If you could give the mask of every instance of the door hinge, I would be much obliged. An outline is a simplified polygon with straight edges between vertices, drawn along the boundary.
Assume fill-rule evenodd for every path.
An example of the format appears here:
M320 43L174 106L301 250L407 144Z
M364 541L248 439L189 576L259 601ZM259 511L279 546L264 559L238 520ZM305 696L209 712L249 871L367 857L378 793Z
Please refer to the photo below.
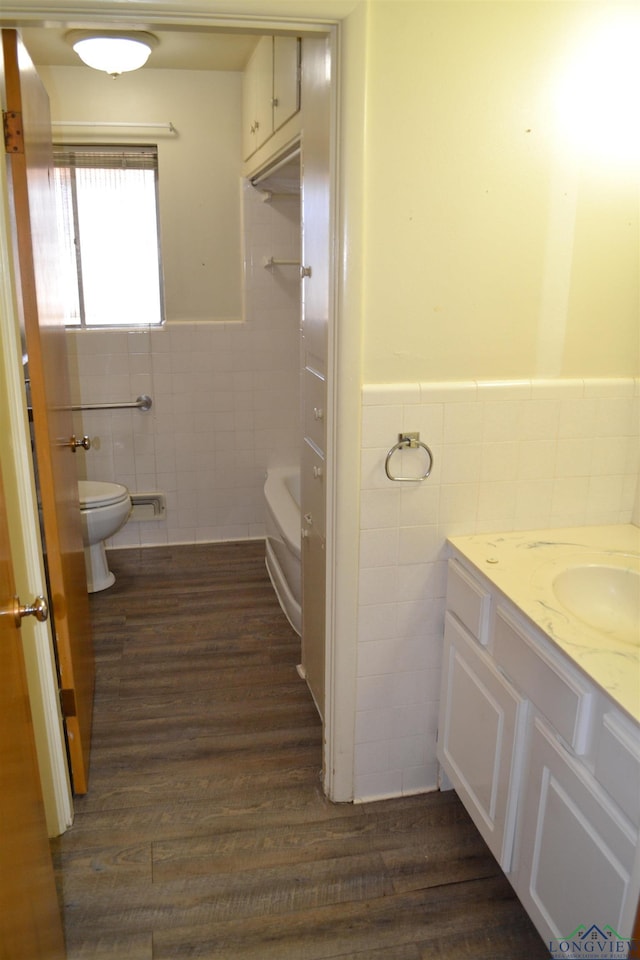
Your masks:
M13 154L24 154L24 139L22 121L22 113L15 111L3 111L3 121L5 148L6 153Z
M62 689L59 691L62 713L63 717L73 717L77 716L75 692L73 689Z

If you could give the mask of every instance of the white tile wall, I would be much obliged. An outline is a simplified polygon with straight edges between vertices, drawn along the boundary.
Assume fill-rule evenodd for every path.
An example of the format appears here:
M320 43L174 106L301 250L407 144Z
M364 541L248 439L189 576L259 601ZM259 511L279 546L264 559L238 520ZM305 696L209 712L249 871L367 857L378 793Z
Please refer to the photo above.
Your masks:
M76 331L69 335L71 361L77 365L80 403L132 400L145 392L153 398L153 407L147 414L137 411L85 412L77 415L76 433L90 435L94 445L88 453L80 453L88 478L123 482L134 492L160 492L166 495L167 509L164 521L130 522L111 540L111 546L148 545L262 537L264 526L262 490L265 468L272 463L293 463L298 461L300 284L298 272L292 267L264 269L264 258L296 259L300 257L300 204L296 197L263 202L261 193L244 183L245 266L245 322L170 322L161 329Z
M365 386L362 413L361 525L355 771L355 797L361 800L433 789L437 786L436 742L446 570L446 540L447 536L487 531L631 522L638 484L640 381L614 379L398 384ZM419 484L392 483L385 477L384 459L401 431L417 431L435 453L431 478ZM395 453L391 468L400 473L421 471L424 453L413 451Z

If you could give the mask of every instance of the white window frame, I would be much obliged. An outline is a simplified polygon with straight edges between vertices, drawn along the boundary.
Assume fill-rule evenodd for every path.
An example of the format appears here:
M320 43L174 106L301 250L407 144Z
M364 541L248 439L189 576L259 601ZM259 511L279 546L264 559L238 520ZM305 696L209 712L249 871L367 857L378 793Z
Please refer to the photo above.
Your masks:
M164 323L164 307L159 219L158 186L158 146L64 144L54 146L55 185L60 245L62 253L60 268L65 299L65 324L72 329L119 329L160 326ZM117 174L124 169L153 175L153 225L150 218L150 202L147 183L143 200L149 220L146 224L147 242L140 242L124 257L111 256L116 244L101 244L98 230L93 229L96 222L108 223L110 213L118 207L113 203L93 207L92 216L88 216L86 184L78 183L78 172L84 170L104 171L105 189L115 198L115 190L108 187L108 170ZM128 266L139 270L139 276L147 277L142 287L132 275L126 283ZM128 238L133 234L131 221L122 220L125 233L117 235ZM140 250L146 250L146 269L136 257ZM132 207L125 203L118 211L126 216ZM119 276L122 280L122 298L116 295L121 288L115 279ZM93 276L87 261L91 262L90 250L93 252ZM61 171L68 171L64 181ZM96 292L102 287L101 296Z

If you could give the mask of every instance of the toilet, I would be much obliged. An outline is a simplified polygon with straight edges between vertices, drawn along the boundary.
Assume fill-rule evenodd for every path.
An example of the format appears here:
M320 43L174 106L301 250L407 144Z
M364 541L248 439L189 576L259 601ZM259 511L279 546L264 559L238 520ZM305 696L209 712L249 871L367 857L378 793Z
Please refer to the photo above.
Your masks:
M120 483L79 480L78 486L81 514L87 584L89 593L105 590L115 582L115 577L108 567L104 541L114 535L126 522L131 512L132 504L128 488Z

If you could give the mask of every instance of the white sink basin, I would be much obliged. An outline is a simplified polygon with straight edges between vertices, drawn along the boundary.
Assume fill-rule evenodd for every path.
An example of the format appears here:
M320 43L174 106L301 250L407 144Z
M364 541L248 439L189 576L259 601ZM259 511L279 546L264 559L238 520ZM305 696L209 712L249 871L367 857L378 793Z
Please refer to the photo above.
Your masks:
M640 574L636 569L620 566L610 566L605 563L592 563L567 568L555 576L552 583L555 597L568 611L587 625L618 640L635 645L640 645Z

